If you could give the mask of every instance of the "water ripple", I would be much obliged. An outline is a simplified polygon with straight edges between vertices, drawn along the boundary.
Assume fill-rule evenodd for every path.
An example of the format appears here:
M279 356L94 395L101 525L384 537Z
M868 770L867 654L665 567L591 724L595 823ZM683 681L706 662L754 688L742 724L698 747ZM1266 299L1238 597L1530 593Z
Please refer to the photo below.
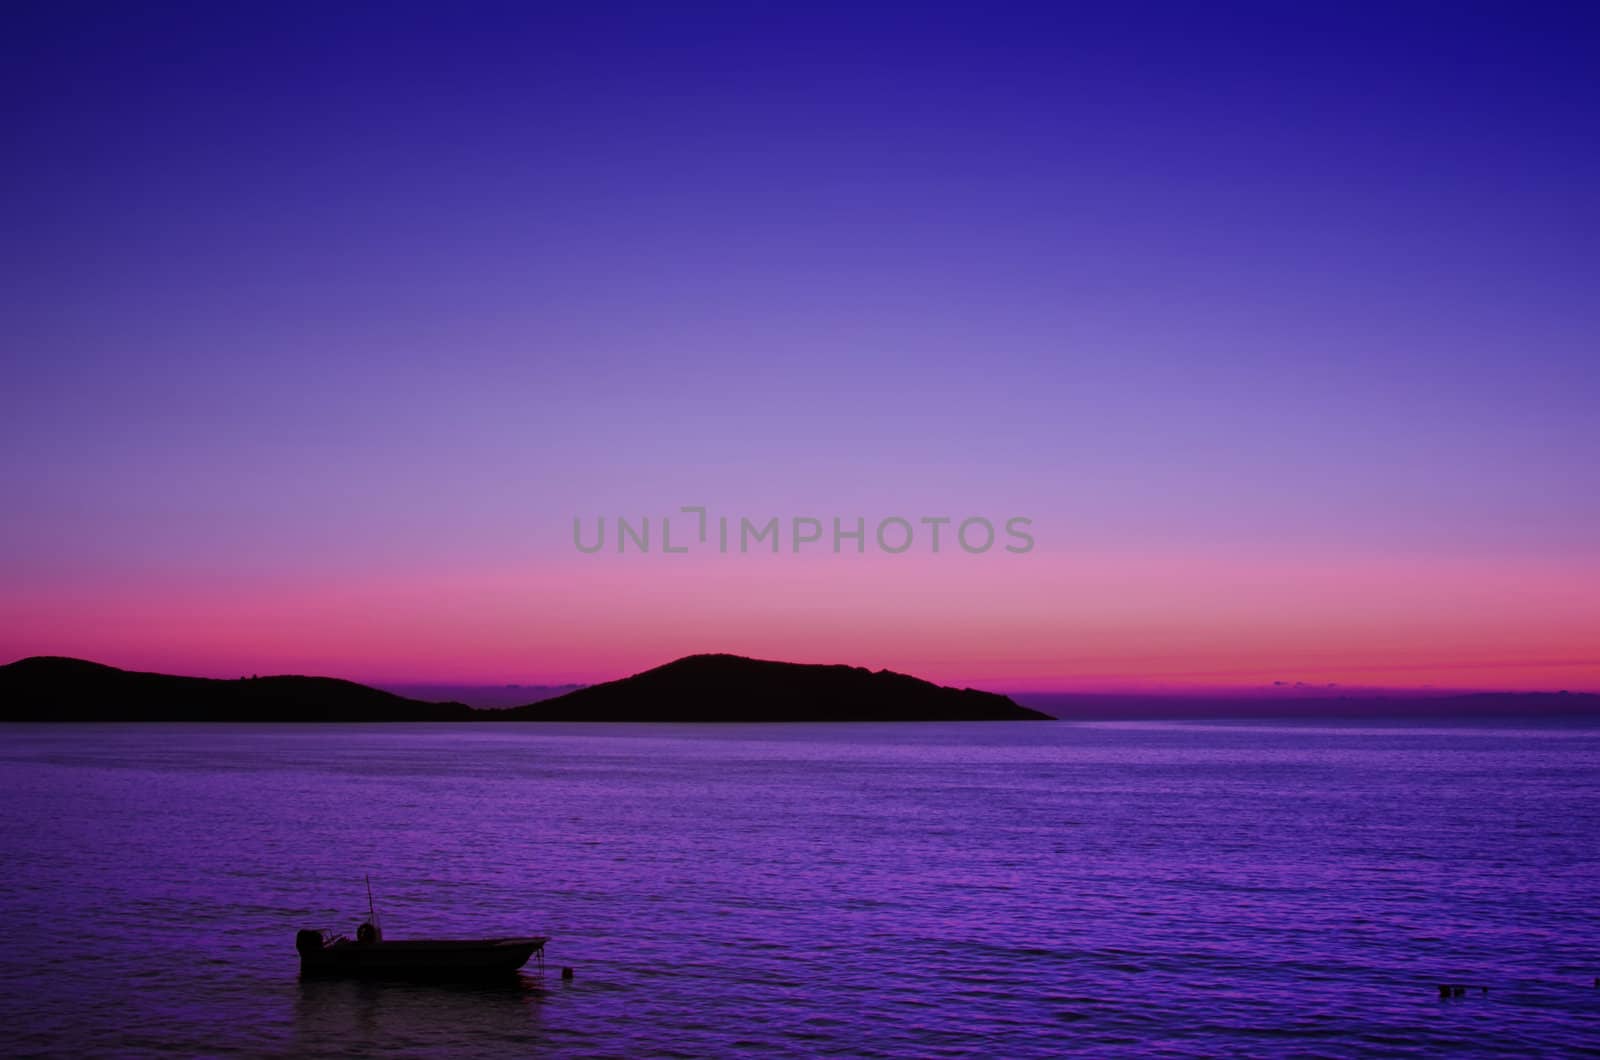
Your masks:
M511 726L11 727L1 735L1 907L10 945L0 948L0 1011L12 1053L50 1055L773 1057L1597 1055L1596 908L1600 837L1600 734L1590 731L1146 725L660 727ZM291 934L301 924L352 928L372 872L392 935L551 933L551 967L575 966L575 979L525 977L499 988L298 981ZM1440 1000L1440 981L1490 988Z

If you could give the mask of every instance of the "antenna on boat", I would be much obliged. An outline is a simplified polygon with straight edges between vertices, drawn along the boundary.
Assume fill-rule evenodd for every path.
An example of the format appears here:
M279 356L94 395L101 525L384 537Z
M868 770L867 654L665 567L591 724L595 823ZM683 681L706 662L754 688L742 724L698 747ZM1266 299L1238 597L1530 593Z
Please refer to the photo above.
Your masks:
M359 926L357 930L357 942L362 943L375 943L381 941L382 934L372 895L370 880L370 875L366 875L365 878L369 901L369 917L367 921Z

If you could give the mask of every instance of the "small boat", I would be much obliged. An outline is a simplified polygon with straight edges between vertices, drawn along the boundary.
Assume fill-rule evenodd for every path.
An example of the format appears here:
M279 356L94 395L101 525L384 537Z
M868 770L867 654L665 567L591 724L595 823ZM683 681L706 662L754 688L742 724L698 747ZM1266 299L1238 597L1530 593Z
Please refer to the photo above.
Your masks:
M301 958L301 976L309 977L469 978L508 975L523 967L536 952L541 956L547 937L476 939L427 939L384 941L376 930L362 937L374 925L363 923L355 940L323 930L300 930L295 941Z
M302 977L442 978L474 978L512 975L537 954L543 969L543 949L549 937L516 937L512 938L384 940L378 916L372 904L369 881L369 918L358 926L354 940L326 929L304 929L297 932L296 947L301 959Z

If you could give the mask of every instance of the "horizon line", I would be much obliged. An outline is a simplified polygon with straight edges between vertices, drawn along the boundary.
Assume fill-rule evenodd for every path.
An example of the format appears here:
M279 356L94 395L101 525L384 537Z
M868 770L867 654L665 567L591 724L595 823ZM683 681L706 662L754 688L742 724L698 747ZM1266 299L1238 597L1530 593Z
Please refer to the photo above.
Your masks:
M1316 700L1445 697L1479 695L1600 695L1600 687L1531 688L1440 685L1383 685L1276 681L1270 684L1207 684L1199 682L1169 682L1026 684L1000 678L999 682L937 681L910 671L840 662L806 663L791 660L763 660L809 665L843 665L872 670L885 669L950 687L979 689L1009 696L1084 696L1126 698L1168 698L1177 699L1260 698L1284 700ZM180 672L103 662L80 656L38 653L18 656L3 666L33 658L70 659L127 671L222 680L269 677L311 677L345 681L399 694L401 689L449 688L487 690L574 688L604 684L698 655L740 655L734 652L692 652L653 665L593 680L525 679L514 682L474 679L351 677L329 672L292 671L239 673L214 667L199 667Z

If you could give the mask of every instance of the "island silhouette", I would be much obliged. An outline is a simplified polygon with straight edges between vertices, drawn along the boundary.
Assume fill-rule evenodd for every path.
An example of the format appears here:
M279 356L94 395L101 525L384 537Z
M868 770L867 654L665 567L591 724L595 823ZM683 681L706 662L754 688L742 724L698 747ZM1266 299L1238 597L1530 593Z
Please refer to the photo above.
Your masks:
M1600 719L1600 695L1581 692L1502 692L1271 697L1180 694L996 693L942 686L901 673L841 665L800 664L753 659L729 654L692 655L625 678L591 686L528 686L529 702L508 706L417 699L341 679L306 676L264 676L227 680L130 671L75 658L36 656L0 666L0 722L438 722L521 721L604 722L783 722L1016 720L1141 721L1310 721L1351 722L1424 721L1449 724L1479 721L1593 724Z
M216 679L130 671L75 658L39 656L0 666L0 718L6 721L113 722L155 721L256 722L466 721L485 713L459 703L431 703L414 700L349 681L297 675Z
M729 654L692 655L626 678L582 688L554 698L502 712L508 717L530 720L658 722L712 722L1053 720L1050 715L1024 707L1003 695L966 688L958 689L939 685L901 673L840 665L817 665L760 660Z
M249 677L229 680L129 671L74 658L39 656L0 666L0 720L39 722L389 722L470 721L717 722L1047 720L1051 716L1019 705L1006 696L969 689L954 689L888 670L766 661L725 654L693 655L626 678L578 689L554 698L505 709L477 709L458 702L424 702L341 679L300 676Z

